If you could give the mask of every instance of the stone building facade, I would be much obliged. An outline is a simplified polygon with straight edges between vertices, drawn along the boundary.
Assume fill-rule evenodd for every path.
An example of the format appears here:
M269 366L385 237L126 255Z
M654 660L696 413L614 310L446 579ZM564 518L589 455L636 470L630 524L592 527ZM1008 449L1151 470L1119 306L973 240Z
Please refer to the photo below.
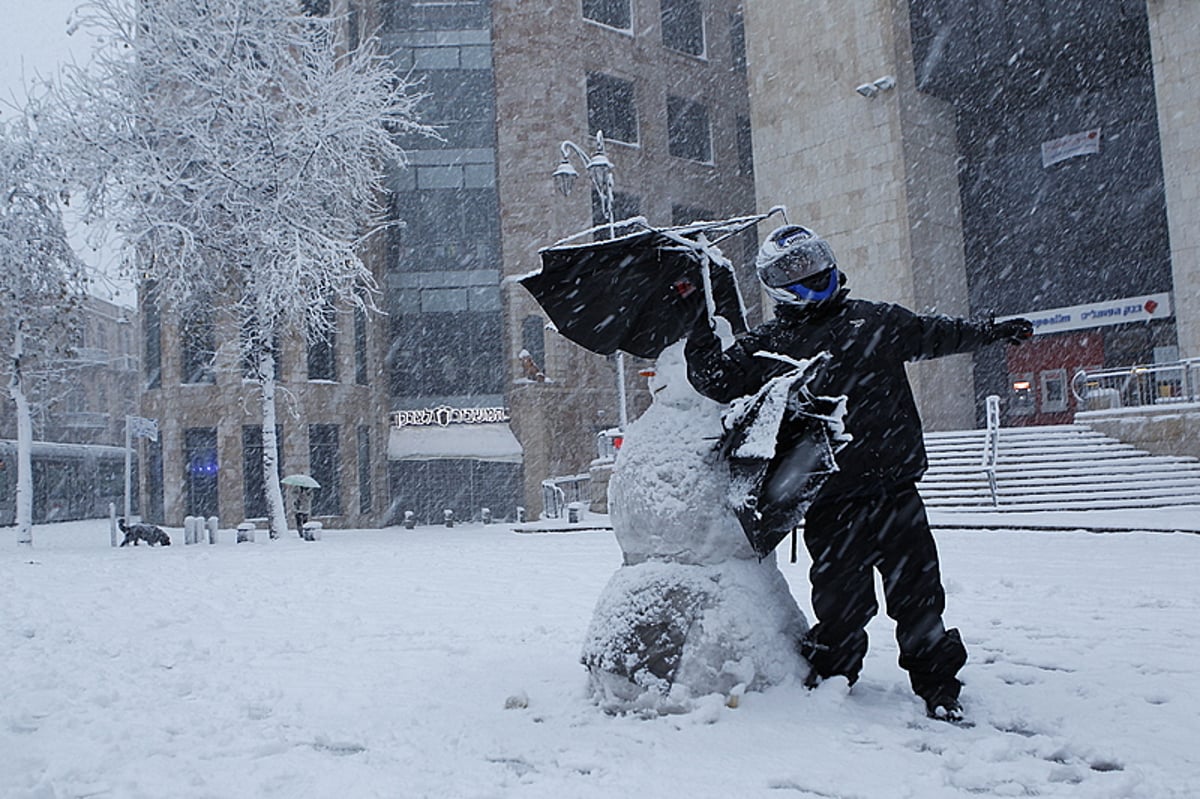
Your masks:
M1200 188L1196 105L1187 84L1197 67L1200 9L1185 0L1118 0L1060 3L1031 0L1001 4L975 0L857 0L853 2L746 0L745 12L759 206L786 203L794 219L828 235L858 296L899 302L919 310L978 315L1025 315L1035 320L1039 335L1026 347L917 365L912 371L925 422L933 429L975 426L987 393L1002 395L1009 424L1066 422L1077 408L1068 384L1077 368L1170 361L1200 354L1200 273L1194 219Z

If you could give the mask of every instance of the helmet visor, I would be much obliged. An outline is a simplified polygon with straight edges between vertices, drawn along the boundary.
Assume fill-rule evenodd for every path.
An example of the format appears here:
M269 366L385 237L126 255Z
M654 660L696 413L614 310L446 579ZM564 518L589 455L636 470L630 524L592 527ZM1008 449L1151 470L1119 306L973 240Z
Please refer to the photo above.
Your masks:
M825 271L815 274L793 284L781 287L799 299L805 302L819 302L830 298L837 290L839 286L837 268L831 268Z

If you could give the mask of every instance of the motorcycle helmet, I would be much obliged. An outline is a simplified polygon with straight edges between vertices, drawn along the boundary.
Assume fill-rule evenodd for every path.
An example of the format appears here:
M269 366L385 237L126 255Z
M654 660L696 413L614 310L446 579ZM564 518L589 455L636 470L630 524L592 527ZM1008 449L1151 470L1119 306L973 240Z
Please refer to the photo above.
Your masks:
M773 231L762 245L756 257L756 271L768 295L778 302L796 305L821 302L836 295L843 282L831 247L825 240L806 228L796 225L785 225Z

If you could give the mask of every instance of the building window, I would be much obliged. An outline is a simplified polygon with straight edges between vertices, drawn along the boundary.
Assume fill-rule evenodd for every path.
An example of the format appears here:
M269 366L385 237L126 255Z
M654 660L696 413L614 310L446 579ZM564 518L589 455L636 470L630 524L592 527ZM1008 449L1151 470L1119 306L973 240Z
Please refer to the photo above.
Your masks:
M317 336L307 344L307 376L309 381L316 380L337 381L337 367L335 355L336 331L331 324L323 334Z
M161 344L161 314L158 302L156 284L148 281L144 286L144 301L142 305L142 320L144 347L143 374L147 390L161 388L162 349Z
M606 139L631 144L638 144L638 125L634 83L602 73L588 72L587 80L588 128L590 132L603 132Z
M389 236L389 269L396 271L426 271L492 269L500 262L499 213L498 197L495 189L438 189L401 192L393 195L391 218L403 220L403 226L394 226Z
M161 434L157 439L145 442L147 463L146 474L146 484L147 506L145 514L145 520L152 523L162 523L164 519L164 484L162 438Z
M582 0L583 16L587 19L611 27L622 30L631 30L631 23L630 0Z
M667 96L667 106L668 147L670 155L694 161L708 163L712 163L712 148L708 109L704 104L676 96Z
M184 449L185 486L186 492L184 512L188 515L206 517L219 516L218 493L218 465L217 432L215 428L187 428L185 432Z
M264 518L268 516L268 507L265 488L265 477L263 461L263 438L261 425L247 425L242 428L244 514L245 518ZM276 466L278 474L282 476L283 470L282 429L276 425L275 432L277 445Z
M503 328L499 312L460 312L414 313L392 316L392 343L388 356L391 397L496 394L504 390Z
M715 220L714 214L711 210L700 207L678 204L672 206L672 225L687 225L698 221Z
M753 176L754 169L752 131L750 117L739 115L736 120L736 129L738 160L738 174L745 176Z
M215 375L213 364L215 357L215 330L210 312L193 311L185 314L180 326L180 333L182 350L181 371L181 382L185 384L215 384Z
M621 192L613 192L613 221L617 223L640 215L640 196ZM592 191L592 224L597 227L608 224L608 220L605 215L597 193ZM605 229L597 232L594 239L599 240L609 238L609 232ZM618 227L615 234L620 235L631 232L631 228Z
M664 47L694 56L703 56L705 52L704 41L704 22L699 0L662 0L662 30Z
M545 371L545 328L546 324L543 318L539 316L528 316L522 321L521 332L522 349L528 353L537 369Z
M732 62L734 69L740 72L746 72L747 62L744 17L740 11L729 14L730 45Z
M359 514L370 514L373 509L373 490L370 433L370 426L360 425L357 429L357 449L359 500Z
M309 428L309 450L310 474L321 486L315 493L313 501L313 516L335 516L341 514L340 489L339 426L331 424L311 424Z
M367 323L365 311L357 307L354 311L354 324L355 382L360 385L367 385L369 381L367 358Z

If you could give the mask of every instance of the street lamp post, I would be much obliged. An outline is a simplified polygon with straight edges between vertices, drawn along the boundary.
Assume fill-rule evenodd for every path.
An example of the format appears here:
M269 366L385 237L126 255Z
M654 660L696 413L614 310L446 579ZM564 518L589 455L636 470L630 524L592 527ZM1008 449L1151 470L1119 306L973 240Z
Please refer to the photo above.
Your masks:
M570 194L578 174L571 161L572 153L579 158L590 178L593 189L596 193L607 222L609 238L615 238L615 227L613 193L613 166L607 155L602 130L595 134L595 153L589 157L584 150L572 141L565 140L560 143L561 160L553 175L556 187L564 197ZM618 350L616 356L619 417L619 430L624 431L628 425L625 377L624 353Z

